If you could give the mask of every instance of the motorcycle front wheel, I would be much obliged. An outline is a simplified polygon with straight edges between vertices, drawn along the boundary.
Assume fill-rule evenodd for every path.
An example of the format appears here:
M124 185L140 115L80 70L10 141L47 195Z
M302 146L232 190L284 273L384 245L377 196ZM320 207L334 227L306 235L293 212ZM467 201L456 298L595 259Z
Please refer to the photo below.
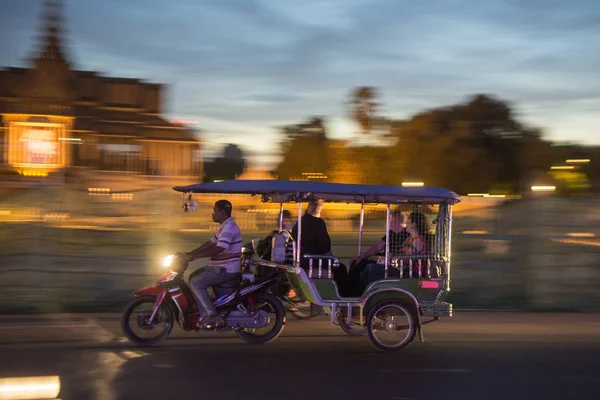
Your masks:
M274 340L282 333L286 320L286 313L283 305L279 299L271 293L266 292L262 292L250 295L253 300L254 306L248 304L243 304L250 310L257 312L262 310L269 314L269 324L263 328L237 330L236 334L247 343L258 344L266 343ZM249 303L246 299L245 303Z
M141 296L135 298L126 306L121 319L121 327L124 334L132 343L143 346L149 346L158 343L167 337L172 329L174 321L174 316L170 307L166 304L162 304L157 311L152 321L150 320L156 299L154 296Z

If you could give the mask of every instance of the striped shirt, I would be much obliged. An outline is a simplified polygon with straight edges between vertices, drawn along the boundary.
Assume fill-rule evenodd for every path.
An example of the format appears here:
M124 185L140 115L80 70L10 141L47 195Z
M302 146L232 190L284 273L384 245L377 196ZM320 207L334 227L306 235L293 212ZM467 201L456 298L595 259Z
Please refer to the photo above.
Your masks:
M209 266L216 266L224 268L230 273L237 273L241 271L241 260L242 238L240 230L235 221L230 217L221 224L216 234L211 238L211 242L224 249L224 251L217 256L220 259L215 259L211 258L209 262ZM226 256L230 253L230 257Z

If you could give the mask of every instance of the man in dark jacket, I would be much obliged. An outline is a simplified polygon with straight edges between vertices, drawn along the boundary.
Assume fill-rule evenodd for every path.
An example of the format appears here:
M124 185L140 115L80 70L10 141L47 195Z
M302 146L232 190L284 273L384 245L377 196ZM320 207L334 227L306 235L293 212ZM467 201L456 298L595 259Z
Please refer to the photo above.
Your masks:
M332 255L331 246L331 241L325 221L321 218L321 214L323 207L323 201L319 199L310 202L305 214L301 217L301 228L302 228L300 245L301 249L301 267L308 272L309 265L309 261L303 258L304 254L321 255ZM340 263L339 267L333 269L333 275L341 295L345 295L345 291L348 273L346 266ZM296 223L292 230L292 235L297 244L298 241L298 224Z
M315 200L310 202L305 214L301 218L302 235L301 240L301 257L305 254L324 255L331 255L331 242L325 221L320 217L323 207L323 200ZM298 224L296 223L292 229L292 236L298 243ZM308 260L301 259L303 268L308 269Z

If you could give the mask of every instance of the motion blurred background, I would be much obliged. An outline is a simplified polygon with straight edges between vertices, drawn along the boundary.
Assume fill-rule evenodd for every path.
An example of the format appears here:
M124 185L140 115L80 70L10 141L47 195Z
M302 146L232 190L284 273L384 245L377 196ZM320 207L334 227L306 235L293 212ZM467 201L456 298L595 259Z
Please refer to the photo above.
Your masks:
M583 7L545 4L543 9L526 2L509 1L493 6L469 0L442 10L390 1L308 1L293 5L277 1L214 2L180 1L174 4L150 0L133 2L9 0L0 18L3 32L0 42L0 108L0 312L120 311L132 290L153 282L161 271L160 259L171 252L190 250L214 234L218 226L211 221L211 209L218 196L196 196L200 210L184 214L180 195L170 189L176 185L232 179L284 179L414 186L444 186L464 197L455 210L451 301L455 307L536 310L587 310L600 308L600 153L597 68L599 39L591 20L600 13L598 3L581 1ZM346 260L357 253L358 207L327 204L323 213L338 257ZM246 240L267 235L276 225L278 208L246 196L231 196L235 217ZM383 207L367 208L365 247L384 234ZM286 206L295 218L298 209Z

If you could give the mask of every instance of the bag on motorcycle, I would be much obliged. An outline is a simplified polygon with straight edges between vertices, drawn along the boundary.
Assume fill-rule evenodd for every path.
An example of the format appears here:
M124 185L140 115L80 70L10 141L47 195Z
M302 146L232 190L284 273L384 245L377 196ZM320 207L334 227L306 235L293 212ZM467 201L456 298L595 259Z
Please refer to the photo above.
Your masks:
M271 258L272 236L270 235L257 242L254 250L255 250L257 256L262 259L265 260L270 260Z
M279 232L274 234L272 239L271 252L272 252L271 261L281 264L293 264L294 246L294 242L292 236L290 232L285 230Z

